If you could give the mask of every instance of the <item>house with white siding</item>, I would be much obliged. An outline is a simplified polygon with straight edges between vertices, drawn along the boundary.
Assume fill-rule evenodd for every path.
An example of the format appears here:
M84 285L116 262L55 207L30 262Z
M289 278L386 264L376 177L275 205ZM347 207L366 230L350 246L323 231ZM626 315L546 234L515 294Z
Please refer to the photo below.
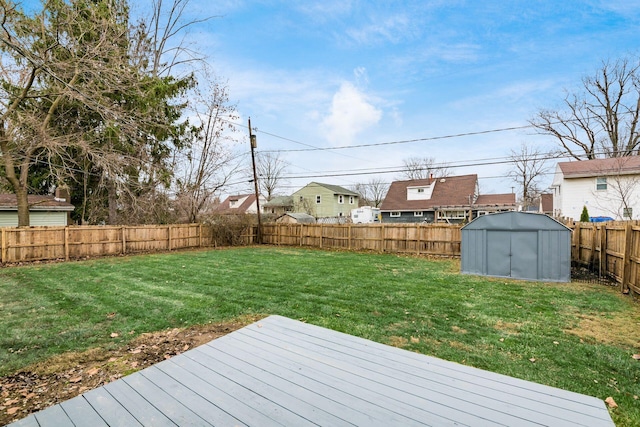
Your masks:
M553 182L551 186L553 197L553 216L579 220L583 209L586 205L590 217L610 217L617 220L640 219L640 156L622 157L579 161L559 162L556 167Z

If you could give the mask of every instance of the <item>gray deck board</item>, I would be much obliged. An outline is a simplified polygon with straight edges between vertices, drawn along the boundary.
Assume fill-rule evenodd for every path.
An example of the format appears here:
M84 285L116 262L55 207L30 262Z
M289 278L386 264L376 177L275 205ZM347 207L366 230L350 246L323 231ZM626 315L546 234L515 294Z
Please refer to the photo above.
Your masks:
M88 425L99 427L109 426L88 402L83 396L79 396L61 403L60 405L71 420L82 420Z
M391 347L332 331L326 335L326 329L306 324L295 330L279 325L280 319L276 318L270 329L277 325L281 327L283 338L292 343L301 340L317 345L319 337L325 342L319 345L329 348L334 348L336 352L350 355L379 364L382 369L393 366L394 370L425 379L460 385L460 387L468 390L475 385L480 386L484 396L489 392L492 398L503 396L513 402L514 397L520 397L520 403L540 402L546 408L556 406L571 413L595 417L605 415L606 420L610 419L607 412L601 410L603 403L597 398L510 377L407 351L398 351ZM379 367L371 366L373 370L378 371ZM312 331L304 334L305 329Z
M305 340L295 333L280 335L289 350L305 357L315 357L314 361L322 363L322 357L331 355L330 363L339 369L348 369L352 366L358 366L357 370L351 369L349 373L372 381L375 387L382 385L392 392L400 393L405 401L419 404L414 395L427 400L424 404L442 405L456 412L459 407L479 418L483 418L509 425L528 425L528 419L547 424L564 425L593 425L593 411L591 407L583 405L574 406L573 410L568 410L566 406L576 402L558 398L552 403L542 404L534 400L532 395L522 397L510 392L512 388L503 386L505 391L493 389L489 396L484 379L480 382L467 381L457 385L444 376L433 381L431 369L427 375L418 371L406 372L396 368L388 367L386 362L374 363L370 355L366 353L354 355L354 349L345 347L344 351L337 355L323 342L319 344L310 339ZM250 329L242 331L248 335L254 332L254 338L264 340L261 345L270 345L274 336L279 334L270 329L255 331ZM462 421L466 419L461 413L456 419ZM550 393L555 390L549 387L546 392ZM335 348L336 343L327 343ZM337 361L345 363L340 366ZM591 414L585 415L589 410Z
M614 425L603 402L595 398L513 378L384 345L278 316L271 316L197 348L18 421L11 427L84 426L417 426L579 426L610 427Z

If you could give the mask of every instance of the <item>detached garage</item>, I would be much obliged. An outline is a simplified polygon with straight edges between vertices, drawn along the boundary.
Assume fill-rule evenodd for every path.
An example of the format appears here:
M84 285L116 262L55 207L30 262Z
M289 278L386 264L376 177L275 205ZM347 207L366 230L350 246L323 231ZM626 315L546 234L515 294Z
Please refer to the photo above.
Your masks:
M571 229L550 217L542 214L519 212L504 212L479 217L462 228L461 261L461 273L543 281L570 282L571 264Z

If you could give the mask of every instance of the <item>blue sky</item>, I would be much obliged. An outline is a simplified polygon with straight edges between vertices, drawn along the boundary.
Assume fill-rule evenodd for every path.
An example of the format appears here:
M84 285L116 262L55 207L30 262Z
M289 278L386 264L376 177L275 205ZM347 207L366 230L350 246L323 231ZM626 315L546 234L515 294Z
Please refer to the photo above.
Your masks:
M555 148L554 141L526 129L430 140L435 137L525 126L539 109L560 107L565 91L579 89L581 78L594 73L604 60L640 53L640 0L457 0L379 1L334 0L312 1L190 0L190 17L216 16L192 29L186 40L205 53L212 68L221 79L228 82L231 100L236 104L243 124L251 116L252 126L258 129L258 151L345 147L419 139L424 141L333 150L281 151L281 158L288 163L289 193L313 180L347 186L376 177L391 182L398 174L382 172L399 168L407 157L432 157L449 165L454 174L478 173L482 193L510 192L513 182L505 176L510 166L459 166L507 156L522 143L546 149ZM132 1L134 13L142 13L150 0ZM373 174L347 177L336 174L365 169Z

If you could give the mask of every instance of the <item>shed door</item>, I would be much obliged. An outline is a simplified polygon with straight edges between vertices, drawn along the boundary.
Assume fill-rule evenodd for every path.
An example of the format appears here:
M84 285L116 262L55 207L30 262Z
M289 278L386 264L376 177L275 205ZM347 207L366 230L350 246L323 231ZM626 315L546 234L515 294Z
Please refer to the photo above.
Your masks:
M509 277L511 272L511 245L510 238L511 232L507 231L487 231L487 274L493 276L498 276Z
M487 231L487 275L496 276L533 279L537 279L538 261L538 235L537 231L525 231L521 232L513 231Z
M526 232L511 232L511 277L527 279L538 279L538 231L530 231Z

